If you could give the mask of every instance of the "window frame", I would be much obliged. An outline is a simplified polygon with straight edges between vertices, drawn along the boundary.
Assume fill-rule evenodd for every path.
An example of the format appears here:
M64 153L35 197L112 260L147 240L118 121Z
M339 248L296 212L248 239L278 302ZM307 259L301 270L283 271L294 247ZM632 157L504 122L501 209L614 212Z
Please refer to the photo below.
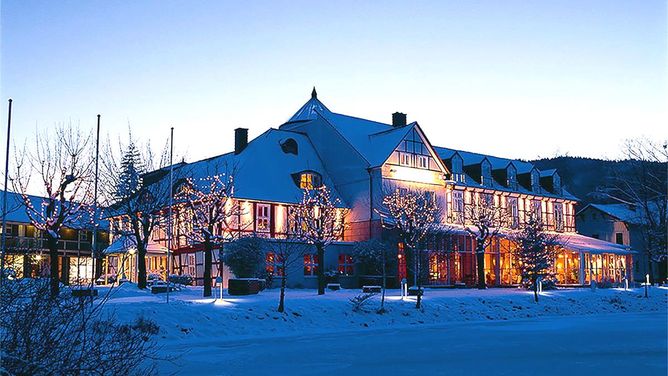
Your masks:
M271 204L256 203L255 212L255 228L256 232L263 233L271 233ZM266 209L266 215L260 215L263 210ZM260 227L262 223L262 228Z

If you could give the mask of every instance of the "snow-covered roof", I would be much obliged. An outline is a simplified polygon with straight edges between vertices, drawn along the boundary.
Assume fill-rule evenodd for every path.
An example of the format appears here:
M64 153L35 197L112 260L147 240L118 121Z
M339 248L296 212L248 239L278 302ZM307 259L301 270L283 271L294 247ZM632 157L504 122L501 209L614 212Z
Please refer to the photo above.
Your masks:
M317 119L318 113L323 114L327 114L331 113L327 107L323 103L317 99L317 93L314 87L310 98L288 121L288 123L292 122L296 122L312 120Z
M109 246L102 251L102 253L108 255L115 254L119 254L130 253L136 251L137 245L136 239L134 235L120 235L115 238ZM153 241L149 241L147 245L147 253L152 254L163 254L167 253L167 248Z
M503 158L487 155L448 148L435 146L434 149L442 160L449 160L456 154L460 155L463 161L463 165L467 166L481 163L485 158L489 161L493 170L503 169L508 167L511 163L516 168L518 174L528 173L535 169L534 165L528 162ZM515 192L523 194L537 194L529 190L518 184L517 189L511 189L493 179L491 186L485 186L493 189L501 191ZM566 190L562 188L562 194L551 193L545 189L541 189L540 195L548 197L566 198L567 199L576 200L578 199ZM465 173L465 178L463 183L457 181L456 185L461 185L473 187L484 187L477 182L478 181ZM546 175L541 172L541 176L550 176L554 174L557 170L545 170Z
M590 207L594 208L598 210L622 221L629 224L642 224L645 222L643 217L643 213L642 209L626 204L589 204L578 213L578 214Z
M451 158L455 153L459 154L462 158L464 165L479 164L485 157L490 163L493 170L505 168L511 163L516 167L518 175L519 174L530 172L534 168L534 165L528 162L517 160L504 158L488 155L466 151L449 148L435 146L434 148L442 159L446 160Z
M7 191L7 207L6 222L31 224L31 221L26 212L26 207L22 197L19 193ZM92 229L92 213L86 210L84 210L79 218L73 221L68 221L64 227L75 229ZM43 207L46 201L46 198L33 195L28 195L29 198L33 207L37 209ZM105 220L98 220L98 228L102 230L108 230L108 222ZM0 190L0 202L2 199L2 195L4 191Z
M332 182L307 136L297 132L274 129L270 129L249 142L246 148L239 155L232 152L211 158L181 165L175 172L175 176L180 178L191 177L195 183L201 178L223 173L232 174L234 182L234 198L283 203L299 203L304 193L295 180L294 174L307 171L315 172L321 175L323 184L330 188L332 195L340 200L342 206L347 206L336 191ZM297 145L297 155L283 151L281 144L289 139L293 139ZM162 179L169 179L169 175L165 175Z
M630 254L637 253L627 246L613 243L602 240L589 237L579 234L567 233L569 234L558 234L558 241L564 248L596 254L606 253L619 254Z

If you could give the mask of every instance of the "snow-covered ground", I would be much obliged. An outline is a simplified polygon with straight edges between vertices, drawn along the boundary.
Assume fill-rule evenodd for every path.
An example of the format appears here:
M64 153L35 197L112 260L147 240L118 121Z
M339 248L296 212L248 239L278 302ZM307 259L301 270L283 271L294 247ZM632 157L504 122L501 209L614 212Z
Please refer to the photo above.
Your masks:
M536 305L530 292L513 289L463 290L426 290L423 310L415 310L413 298L402 300L397 290L389 292L386 303L387 313L377 315L378 299L374 298L365 312L353 312L349 300L360 293L356 290L343 290L319 296L312 290L288 290L284 315L277 312L278 290L268 290L254 296L226 297L224 301L202 299L200 287L172 293L169 305L164 296L138 291L134 285L127 284L113 290L107 307L123 319L144 315L156 321L161 328L158 340L162 355L173 362L161 362L160 368L163 373L194 374L327 374L341 370L349 374L393 374L400 369L420 370L438 374L472 374L483 372L526 374L537 368L547 374L597 374L598 370L607 374L626 374L633 369L645 375L666 374L667 289L653 287L647 300L640 289L627 291L614 289L573 289L544 292Z

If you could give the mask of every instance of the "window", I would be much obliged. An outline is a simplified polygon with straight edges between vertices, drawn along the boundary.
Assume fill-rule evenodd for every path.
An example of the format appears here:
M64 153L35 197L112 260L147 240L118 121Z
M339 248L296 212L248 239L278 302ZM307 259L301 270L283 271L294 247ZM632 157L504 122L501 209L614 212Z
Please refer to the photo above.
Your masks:
M195 254L188 254L187 257L186 273L192 275L190 276L195 276L196 274L196 259Z
M347 254L339 254L338 259L338 273L344 275L353 275L353 268L354 264L352 256Z
M86 231L81 230L80 232L79 230L79 240L82 241L88 241L88 232Z
M615 240L616 244L624 245L623 237L623 233L619 232L618 231L615 235Z
M261 232L270 232L270 210L271 206L267 204L256 204L256 231Z
M507 169L507 179L506 184L508 188L515 190L517 189L517 180L516 171L513 165L509 165Z
M318 258L316 254L308 254L304 256L304 276L313 276L317 275L319 265L318 260Z
M321 178L319 174L312 172L305 172L300 174L299 187L302 189L311 189L316 188L321 186Z
M418 132L412 130L399 145L395 150L397 153L398 161L399 165L413 167L423 169L429 169L431 156L427 146L423 142L421 137Z
M411 154L402 152L400 152L399 155L399 159L400 165L407 166L412 166Z
M563 212L563 205L560 203L555 203L554 206L554 212L555 226L557 231L563 231L564 229Z
M276 255L272 252L268 252L266 255L266 269L267 273L271 274L271 275L280 277L284 276L284 269L282 266L282 261L281 256Z
M485 159L481 164L481 184L487 186L491 186L492 184L492 180L491 165Z
M512 198L508 198L509 212L510 210L511 220L512 220L511 225L512 228L518 228L519 226L519 213L518 202L517 198L511 197Z
M428 157L420 155L418 155L417 158L418 166L416 167L423 169L428 169Z
M429 203L435 203L436 201L436 199L435 192L431 191L428 191L424 192L425 196L425 200Z
M537 200L533 200L532 203L532 214L535 218L537 221L541 221L542 208L542 204L541 201Z
M458 223L463 223L464 205L463 192L459 191L452 191L453 211L453 219Z

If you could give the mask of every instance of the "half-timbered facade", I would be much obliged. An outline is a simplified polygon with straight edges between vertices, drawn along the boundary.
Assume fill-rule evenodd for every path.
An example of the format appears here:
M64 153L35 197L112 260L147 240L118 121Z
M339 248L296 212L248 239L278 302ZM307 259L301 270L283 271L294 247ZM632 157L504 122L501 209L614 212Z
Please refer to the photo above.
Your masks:
M575 205L578 200L563 188L558 172L554 170L540 171L531 163L434 146L417 122L407 123L405 114L393 113L391 123L382 123L331 112L318 98L314 89L311 98L286 122L277 129L270 129L248 143L246 129L235 130L235 151L198 162L176 165L175 176L201 178L208 174L224 172L234 176L234 205L240 205L242 215L217 230L228 239L247 233L279 239L285 236L293 225L288 222L290 206L299 202L303 189L325 184L349 211L346 220L348 226L342 239L327 250L325 260L319 260L313 255L304 256L303 272L293 273L289 285L296 287L315 287L315 270L322 267L339 274L350 286L355 285L360 274L351 258L353 242L376 238L389 238L381 217L383 195L396 189L419 190L432 195L442 210L441 225L448 228L447 237L436 234L426 243L429 271L426 282L435 285L473 285L475 281L475 240L465 230L464 211L475 199L483 198L506 211L511 219L501 235L493 241L485 256L485 277L488 285L514 285L520 281L510 243L502 234L522 226L530 211L540 218L547 230L559 235L561 250L555 263L555 271L560 284L577 285L608 279L619 282L628 277L632 252L626 247L576 234ZM174 272L194 274L201 280L203 264L200 245L188 239L191 222L176 204L175 209ZM398 269L395 282L406 275L401 244L397 244ZM153 236L154 241L166 247L166 231L160 228ZM267 268L274 271L274 260L268 254ZM213 276L226 272L222 268L214 270Z

